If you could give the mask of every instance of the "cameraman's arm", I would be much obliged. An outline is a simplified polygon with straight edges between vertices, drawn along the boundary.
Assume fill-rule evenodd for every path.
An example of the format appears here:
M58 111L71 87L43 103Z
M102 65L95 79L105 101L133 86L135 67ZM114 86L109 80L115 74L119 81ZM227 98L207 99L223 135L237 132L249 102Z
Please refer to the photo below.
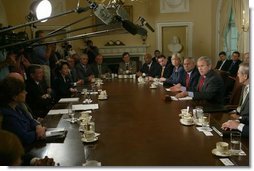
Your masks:
M15 61L16 55L17 54L12 53L8 55L5 60L0 62L0 69L7 66L15 66L16 64L16 59Z

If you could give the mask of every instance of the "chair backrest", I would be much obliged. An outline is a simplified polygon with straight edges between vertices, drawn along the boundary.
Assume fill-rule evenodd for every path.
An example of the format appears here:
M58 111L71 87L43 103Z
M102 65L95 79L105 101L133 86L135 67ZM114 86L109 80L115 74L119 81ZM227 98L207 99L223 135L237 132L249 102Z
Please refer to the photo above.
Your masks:
M2 129L2 125L3 117L2 113L0 111L0 129Z
M230 102L229 100L230 105L238 105L240 100L242 90L243 86L243 84L239 83L239 79L237 76L236 78L232 92L231 96L230 97Z

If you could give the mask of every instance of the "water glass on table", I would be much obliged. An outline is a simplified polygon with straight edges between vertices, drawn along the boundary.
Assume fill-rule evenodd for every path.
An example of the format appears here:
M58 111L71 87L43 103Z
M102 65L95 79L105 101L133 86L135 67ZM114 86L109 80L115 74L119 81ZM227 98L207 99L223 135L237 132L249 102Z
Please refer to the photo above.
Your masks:
M239 132L231 132L230 135L230 150L232 155L239 155L239 154L241 151L241 133Z
M207 131L211 130L210 129L209 125L210 127L210 114L208 113L204 113L201 120L202 122L202 130Z

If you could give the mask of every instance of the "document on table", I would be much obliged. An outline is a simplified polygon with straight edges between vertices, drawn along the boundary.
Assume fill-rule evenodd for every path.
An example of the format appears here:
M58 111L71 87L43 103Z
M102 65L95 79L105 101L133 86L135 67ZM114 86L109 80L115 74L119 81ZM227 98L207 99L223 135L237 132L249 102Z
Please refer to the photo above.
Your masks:
M52 115L63 114L68 114L68 109L53 109L49 111L48 114L48 115Z
M176 101L181 100L192 100L192 97L189 96L181 98L177 98L174 96L170 96L172 100Z
M78 102L79 100L79 98L62 98L59 100L59 103L74 102Z
M64 136L66 131L68 131L64 128L48 128L46 132L46 137L59 136Z
M94 110L92 109L98 109L99 108L98 104L79 104L75 105L72 105L72 110L76 111L77 110L92 110L90 109Z

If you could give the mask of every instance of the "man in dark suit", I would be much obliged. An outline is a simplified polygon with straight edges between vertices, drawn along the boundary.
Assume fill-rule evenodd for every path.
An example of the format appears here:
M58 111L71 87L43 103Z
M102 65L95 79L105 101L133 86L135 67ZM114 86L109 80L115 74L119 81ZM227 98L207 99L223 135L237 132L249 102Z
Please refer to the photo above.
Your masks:
M237 72L239 67L239 65L242 61L238 58L240 58L240 53L238 51L234 51L236 52L233 52L231 58L231 62L230 66L228 70L229 74L231 77L235 77L237 76Z
M159 63L158 62L158 58L161 54L162 53L158 50L155 50L154 53L154 57L152 58L153 62Z
M227 73L228 75L225 79L225 93L224 93L226 97L230 94L233 89L235 81L236 75L237 77L237 73L239 66L239 65L241 62L241 60L239 60L240 54L238 51L236 51L232 53L231 62L231 64L229 68Z
M219 54L219 56L220 60L218 60L216 65L215 69L223 71L226 71L224 72L228 71L229 68L231 64L231 61L229 60L227 60L226 53L223 51L222 50Z
M181 79L179 84L177 84L169 89L172 91L194 91L197 85L199 78L200 75L198 70L195 64L195 58L193 57L186 57L184 60L184 64L183 64L185 72L184 71L183 75L182 79Z
M100 78L104 76L106 75L104 74L110 74L111 72L111 71L108 67L107 65L103 64L103 56L100 54L98 54L95 58L95 63L92 64L91 67L93 73L96 78Z
M144 74L147 76L155 77L159 77L160 75L160 65L156 62L153 61L152 58L151 54L147 53L146 55L145 53L144 59L145 63L142 66L140 70L137 74L137 76L142 76Z
M159 78L163 78L167 79L168 78L172 75L173 69L173 67L168 60L164 55L160 55L158 58L158 62L160 65ZM149 80L152 81L153 79L153 77L149 77Z
M244 136L249 136L249 85L249 64L247 63L243 63L239 65L238 75L239 79L239 82L243 84L244 86L241 96L240 102L235 114L231 114L231 120L228 121L222 124L222 128L226 130L229 129L234 129L238 130L243 133L241 134Z
M30 80L29 78L26 83L27 99L26 99L28 106L32 109L33 115L36 117L34 118L41 117L45 117L49 110L52 108L53 104L52 94L52 90L51 88L47 86L46 82L44 79L43 69L38 65L32 65L34 66L30 66L29 70L30 74Z
M223 104L224 100L224 84L222 79L218 73L211 69L211 60L209 57L203 56L198 59L197 64L197 65L200 75L199 81L197 86L194 91L184 91L180 93L177 94L176 97L179 98L188 96L193 97L193 100L205 100L209 102L210 103L219 104Z
M93 80L94 76L92 72L92 70L90 66L89 64L88 66L88 59L89 61L87 54L81 54L80 57L80 63L77 64L75 68L76 68L77 75L77 79L80 80L85 84L89 83Z

